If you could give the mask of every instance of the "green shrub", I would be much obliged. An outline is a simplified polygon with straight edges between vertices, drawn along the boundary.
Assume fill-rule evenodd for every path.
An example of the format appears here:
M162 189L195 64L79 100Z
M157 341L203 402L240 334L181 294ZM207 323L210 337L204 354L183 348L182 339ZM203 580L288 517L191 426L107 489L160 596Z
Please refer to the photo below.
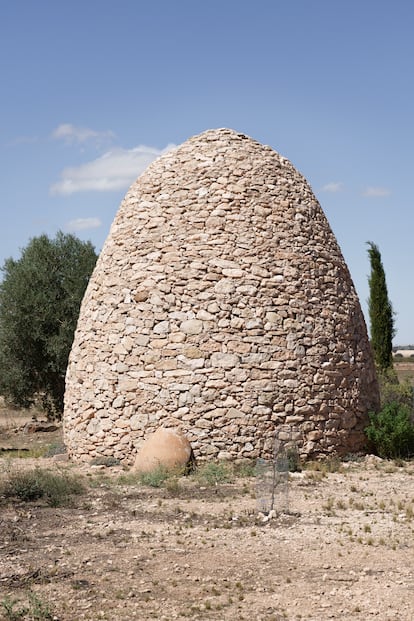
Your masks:
M168 478L172 476L173 473L164 466L160 465L148 472L143 472L139 473L139 480L141 484L155 488L162 487Z
M17 498L26 502L34 501L40 499L44 499L49 506L56 507L67 503L71 496L76 494L80 494L85 490L79 478L67 473L56 474L48 470L44 470L39 468L25 471L17 471L10 474L2 484L0 491L6 498Z
M231 482L233 478L231 467L230 465L224 462L207 462L196 469L195 475L199 482L202 484L210 486L217 485L218 483Z
M408 457L414 454L414 427L411 417L411 411L409 407L403 403L396 401L392 401L384 406L381 411L377 413L373 412L369 413L370 422L369 426L365 429L368 438L373 445L374 449L379 456L385 458L399 458Z
M236 477L254 477L256 474L256 465L255 460L251 459L246 459L239 463L233 465L233 472Z

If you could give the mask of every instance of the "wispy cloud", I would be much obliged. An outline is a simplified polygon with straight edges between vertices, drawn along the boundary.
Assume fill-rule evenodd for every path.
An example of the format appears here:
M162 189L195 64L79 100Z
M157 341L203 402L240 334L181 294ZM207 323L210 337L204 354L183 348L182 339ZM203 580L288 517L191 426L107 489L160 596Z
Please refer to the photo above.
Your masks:
M77 231L93 229L98 228L103 225L100 219L96 217L90 217L88 218L80 218L72 220L67 223L66 228L69 232L77 232Z
M389 189L382 187L375 187L369 186L362 192L362 196L369 197L383 197L388 196L392 193Z
M96 143L101 143L109 139L113 139L115 135L112 131L108 130L104 131L97 131L89 128L76 126L71 124L61 124L52 132L51 137L56 140L63 140L67 145L79 144L83 144L89 141L93 141Z
M88 191L109 191L125 189L145 170L150 163L160 155L174 147L176 145L169 145L164 149L160 150L149 146L141 145L129 150L120 148L108 152L96 159L79 166L64 169L61 174L61 179L50 187L50 195L70 195L77 192Z
M336 193L342 191L344 184L341 182L331 182L326 184L320 189L325 192Z

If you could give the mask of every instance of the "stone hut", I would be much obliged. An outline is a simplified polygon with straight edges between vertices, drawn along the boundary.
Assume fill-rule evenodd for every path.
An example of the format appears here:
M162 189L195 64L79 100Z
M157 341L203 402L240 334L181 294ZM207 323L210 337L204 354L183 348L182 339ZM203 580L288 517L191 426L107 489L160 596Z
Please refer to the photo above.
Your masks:
M68 367L64 417L64 437L71 458L83 461L99 456L112 456L131 464L144 439L159 427L179 427L190 441L196 458L240 458L272 455L275 430L290 427L304 457L350 453L364 447L367 412L378 407L378 388L364 319L350 275L330 226L309 185L286 158L246 136L226 128L204 132L154 161L130 188L119 209L88 286L83 302Z

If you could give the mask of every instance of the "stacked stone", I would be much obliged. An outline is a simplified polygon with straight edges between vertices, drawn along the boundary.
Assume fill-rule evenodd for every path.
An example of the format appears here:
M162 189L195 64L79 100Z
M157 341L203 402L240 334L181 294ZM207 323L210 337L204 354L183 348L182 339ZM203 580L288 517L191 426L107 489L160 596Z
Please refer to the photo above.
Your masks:
M144 439L159 427L180 427L191 442L196 458L218 458L231 459L272 455L275 430L287 424L305 456L357 451L363 447L367 412L378 406L378 389L364 319L351 278L332 231L310 187L287 159L244 135L227 129L206 131L156 160L128 191L113 224L85 294L68 368L64 418L64 439L72 458L85 461L98 456L112 456L131 464Z

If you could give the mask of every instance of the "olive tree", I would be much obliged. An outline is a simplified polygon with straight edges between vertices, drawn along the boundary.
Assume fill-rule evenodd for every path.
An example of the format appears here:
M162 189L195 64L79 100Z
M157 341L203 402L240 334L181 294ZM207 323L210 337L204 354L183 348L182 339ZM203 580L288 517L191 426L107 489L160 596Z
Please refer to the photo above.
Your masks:
M3 279L0 285L0 393L12 404L26 407L40 399L49 416L58 416L62 413L66 369L82 298L97 258L94 248L90 242L83 242L73 235L58 232L54 240L45 235L31 239L18 260L8 258L2 267Z

